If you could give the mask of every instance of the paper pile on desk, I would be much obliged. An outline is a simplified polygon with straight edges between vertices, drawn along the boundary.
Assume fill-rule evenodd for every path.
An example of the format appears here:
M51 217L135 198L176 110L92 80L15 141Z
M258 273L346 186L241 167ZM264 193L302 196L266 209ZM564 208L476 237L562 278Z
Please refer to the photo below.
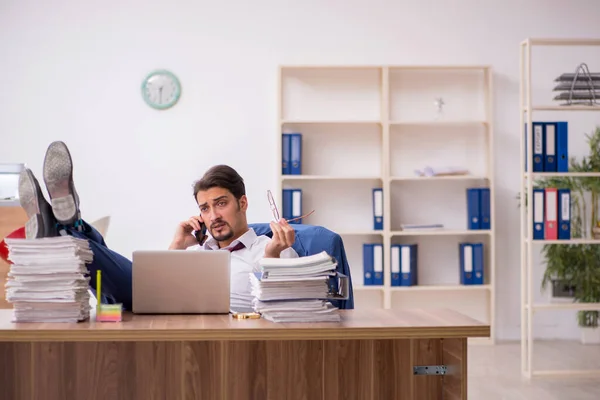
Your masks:
M335 274L337 264L334 259L325 252L305 257L280 259L281 258L264 258L259 262L260 272L250 274L254 310L262 314L263 318L275 322L336 322L340 320L338 309L325 299L329 293L328 279Z
M13 322L76 322L88 319L90 310L88 288L89 280L86 264L93 260L93 254L87 241L69 236L60 236L51 238L33 239L5 239L9 252L9 260L13 262L10 267L6 284L6 300L13 304Z

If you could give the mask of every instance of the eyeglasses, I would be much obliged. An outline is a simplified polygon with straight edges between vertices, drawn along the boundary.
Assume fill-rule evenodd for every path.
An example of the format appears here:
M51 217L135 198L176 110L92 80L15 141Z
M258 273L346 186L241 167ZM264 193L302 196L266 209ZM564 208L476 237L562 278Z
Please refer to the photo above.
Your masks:
M275 221L279 221L280 217L280 215L276 205L272 194L270 190L267 190L267 195L269 202L271 210L275 219ZM311 215L316 210L313 210L308 213L299 217L291 218L293 219L286 220L287 222L291 222L305 218Z

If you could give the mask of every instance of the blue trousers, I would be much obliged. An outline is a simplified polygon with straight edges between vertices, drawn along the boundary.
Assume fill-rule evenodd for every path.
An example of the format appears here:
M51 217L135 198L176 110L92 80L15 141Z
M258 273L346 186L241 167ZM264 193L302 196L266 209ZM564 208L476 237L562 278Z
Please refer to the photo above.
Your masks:
M112 250L108 248L102 235L94 228L84 221L83 224L83 232L71 227L66 228L67 233L74 237L88 240L91 249L93 253L93 262L87 265L90 275L90 285L94 293L96 293L96 283L97 271L100 270L102 278L102 299L103 303L110 304L122 303L124 309L128 311L132 311L132 261Z

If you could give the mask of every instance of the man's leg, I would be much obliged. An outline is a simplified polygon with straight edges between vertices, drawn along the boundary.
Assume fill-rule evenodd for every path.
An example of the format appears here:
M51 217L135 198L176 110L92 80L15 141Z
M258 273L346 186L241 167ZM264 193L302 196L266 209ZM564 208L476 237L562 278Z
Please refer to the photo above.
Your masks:
M93 254L93 261L86 266L90 273L90 285L95 294L97 285L96 279L98 270L102 271L102 292L108 303L122 303L125 310L132 310L132 262L125 257L107 247L101 234L86 222L82 221L82 231L71 227L65 228L68 234L78 238L87 239Z
M31 171L27 169L20 175L19 192L21 204L27 213L29 220L26 225L27 238L51 237L65 234L88 240L89 244L94 256L93 262L87 265L91 275L90 280L90 285L95 291L96 285L96 270L102 270L102 291L116 302L122 303L127 310L131 310L132 302L132 280L131 275L132 265L131 261L108 248L99 232L80 219L79 199L73 183L73 172L72 160L65 144L61 142L53 142L49 147L44 160L43 175L51 201L51 206L47 201L42 192L39 183Z

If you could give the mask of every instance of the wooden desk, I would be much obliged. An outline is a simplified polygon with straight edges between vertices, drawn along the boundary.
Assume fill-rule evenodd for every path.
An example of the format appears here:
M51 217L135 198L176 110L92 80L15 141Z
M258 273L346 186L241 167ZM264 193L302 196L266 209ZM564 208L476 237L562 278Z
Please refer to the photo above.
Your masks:
M263 400L308 399L378 400L393 399L467 399L467 337L489 337L490 327L452 311L397 310L343 311L342 323L296 324L277 324L262 320L235 320L226 315L200 316L148 316L125 314L123 323L35 324L12 324L10 310L0 310L0 387L6 399L80 400L105 399L143 400L158 399L252 399ZM414 376L412 366L447 365L450 373L442 376Z

